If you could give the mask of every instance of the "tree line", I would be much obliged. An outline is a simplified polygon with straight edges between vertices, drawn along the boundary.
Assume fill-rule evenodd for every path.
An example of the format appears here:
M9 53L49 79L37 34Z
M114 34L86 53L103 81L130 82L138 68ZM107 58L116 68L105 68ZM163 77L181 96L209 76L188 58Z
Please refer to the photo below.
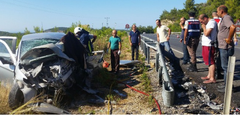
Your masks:
M233 19L235 23L236 21L236 20L240 18L240 0L208 0L206 1L208 2L204 3L195 4L195 0L186 0L184 4L184 9L178 9L174 8L169 11L165 10L163 12L160 16L159 18L162 20L166 19L169 20L176 22L174 23L169 25L169 27L172 31L177 32L181 31L180 27L179 26L180 18L182 17L186 17L184 18L188 19L188 12L193 11L196 13L196 17L197 19L199 15L204 13L210 17L212 17L212 13L213 11L217 11L217 9L220 5L224 5L228 7L228 13Z

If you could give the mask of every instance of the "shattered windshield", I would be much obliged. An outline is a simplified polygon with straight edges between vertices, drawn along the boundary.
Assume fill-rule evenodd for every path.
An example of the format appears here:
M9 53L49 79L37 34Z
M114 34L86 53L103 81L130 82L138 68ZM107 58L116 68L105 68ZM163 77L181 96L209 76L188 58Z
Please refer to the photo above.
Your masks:
M33 48L37 46L39 46L52 43L53 44L55 44L60 40L48 38L43 38L45 39L38 39L30 40L22 41L20 51L20 57L21 57L28 51Z

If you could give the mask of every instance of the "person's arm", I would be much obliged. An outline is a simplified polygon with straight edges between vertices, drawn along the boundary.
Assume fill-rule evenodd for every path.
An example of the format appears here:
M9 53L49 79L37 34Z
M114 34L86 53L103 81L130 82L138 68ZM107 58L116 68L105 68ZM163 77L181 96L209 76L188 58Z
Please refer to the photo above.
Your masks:
M169 41L170 40L171 30L169 27L168 32L167 41Z
M111 44L110 39L112 38L110 37L107 47L107 49L109 49Z
M181 21L180 24L181 29L184 29L183 23Z
M238 42L237 36L235 31L234 36L234 42Z
M184 36L183 40L184 44L186 44L186 40L188 29L188 21L186 19L184 27L185 31L184 32Z
M130 46L132 46L131 37L130 33L129 35L129 40Z
M119 50L121 50L121 41L119 41Z
M184 44L186 44L186 40L188 29L185 28L184 37Z
M139 46L141 43L141 37L139 33Z
M229 44L231 43L233 35L234 35L236 27L233 23L230 27L229 34L228 38L225 39L226 43Z
M206 29L206 25L204 24L202 24L202 27L204 35L208 37L211 33L211 32L213 29L214 28L210 28Z
M93 38L92 43L94 43L97 37L96 35L93 35Z

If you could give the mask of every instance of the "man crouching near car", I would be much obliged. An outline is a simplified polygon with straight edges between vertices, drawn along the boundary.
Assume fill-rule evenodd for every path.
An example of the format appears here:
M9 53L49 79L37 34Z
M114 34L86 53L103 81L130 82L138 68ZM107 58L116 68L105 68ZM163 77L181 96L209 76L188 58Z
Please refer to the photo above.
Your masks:
M206 80L202 83L214 83L216 82L214 73L215 71L215 63L214 56L215 48L214 44L216 40L217 36L217 32L218 30L216 21L213 19L209 19L209 18L206 14L202 14L199 16L199 20L202 25L203 32L202 39L202 53L203 59L205 63L205 64L209 66L208 69L209 69L208 74L206 77L201 77L202 80Z

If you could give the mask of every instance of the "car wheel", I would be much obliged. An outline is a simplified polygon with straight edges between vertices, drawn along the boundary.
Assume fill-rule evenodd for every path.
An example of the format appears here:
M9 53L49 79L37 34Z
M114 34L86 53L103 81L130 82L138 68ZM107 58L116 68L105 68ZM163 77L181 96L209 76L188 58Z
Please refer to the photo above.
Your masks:
M8 99L9 107L13 109L14 109L22 105L24 101L24 97L22 92L19 87L18 84L15 83L11 89L9 96L9 101Z

